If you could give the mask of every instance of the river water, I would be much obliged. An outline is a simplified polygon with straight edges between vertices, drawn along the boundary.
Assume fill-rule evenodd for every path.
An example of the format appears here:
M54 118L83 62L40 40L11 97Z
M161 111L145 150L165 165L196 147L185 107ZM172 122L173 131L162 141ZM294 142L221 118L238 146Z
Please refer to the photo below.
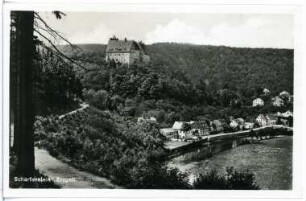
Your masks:
M256 143L238 146L238 147L221 152L207 159L201 160L185 161L184 156L176 157L169 162L169 167L176 167L183 171L190 173L190 180L193 180L195 176L201 173L205 173L215 168L220 173L225 173L227 167L231 166L238 170L243 171L248 170L254 174L256 183L260 186L261 189L276 190L288 190L292 188L292 137L286 136L267 140L263 140ZM199 150L195 150L195 153L200 153Z

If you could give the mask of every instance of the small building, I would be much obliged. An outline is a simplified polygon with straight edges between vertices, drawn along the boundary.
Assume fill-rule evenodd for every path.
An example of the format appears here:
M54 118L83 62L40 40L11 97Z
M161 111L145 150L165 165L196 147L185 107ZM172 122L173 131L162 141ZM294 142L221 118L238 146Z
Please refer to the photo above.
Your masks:
M268 123L266 117L262 114L258 115L258 117L256 119L257 124L258 123L260 127L267 126Z
M279 96L284 97L289 97L290 95L290 93L284 90L285 91L280 92Z
M191 125L193 135L198 136L200 136L209 135L210 127L211 126L207 124L207 121L199 120L201 121L196 121L193 123Z
M192 122L175 121L172 127L173 129L173 130L177 131L179 138L187 138L191 136L192 135L192 131L191 126L190 126L190 130L186 131L183 130L184 123L185 124L189 124L191 125L194 122L190 121Z
M277 124L277 120L278 120L276 116L272 114L268 114L266 115L267 125L276 125Z
M154 117L150 117L149 120L155 122L157 122L157 119Z
M138 117L137 122L139 124L146 122L155 123L157 123L157 121L155 117L151 117L147 118L143 117Z
M266 88L263 89L263 94L265 95L269 95L270 94L270 90Z
M284 103L283 98L282 100L279 96L275 96L277 97L272 98L272 105L276 107L280 107L284 105Z
M245 122L244 127L244 129L253 129L254 127L254 123L250 122Z
M230 126L233 130L237 130L238 128L238 122L236 120L232 120L229 125L230 125Z
M242 130L244 128L245 120L242 118L237 118L236 120L238 124L239 129Z
M216 119L215 121L214 119L211 123L211 130L213 131L222 132L223 130L222 122L220 120Z
M288 110L289 111L287 111L283 113L282 114L283 117L287 118L291 116L292 118L293 114L292 112Z
M264 106L264 102L261 98L257 98L253 100L253 107L260 107Z
M161 130L160 128L160 133L166 137L166 138L170 140L175 139L179 138L178 137L178 132L172 128L162 128Z
M280 112L276 112L275 115L277 117L282 117L282 113Z
M181 130L183 126L183 123L185 122L179 121L175 121L172 127L174 130Z

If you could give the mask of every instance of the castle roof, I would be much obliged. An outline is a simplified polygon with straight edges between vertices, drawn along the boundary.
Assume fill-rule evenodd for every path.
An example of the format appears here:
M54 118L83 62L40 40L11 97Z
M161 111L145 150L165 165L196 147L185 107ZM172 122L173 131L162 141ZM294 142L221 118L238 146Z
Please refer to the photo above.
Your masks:
M111 38L108 43L106 50L107 53L117 53L132 52L130 51L134 49L139 50L143 50L143 49L140 44L133 40L129 40L125 39L126 40L120 40L116 38Z

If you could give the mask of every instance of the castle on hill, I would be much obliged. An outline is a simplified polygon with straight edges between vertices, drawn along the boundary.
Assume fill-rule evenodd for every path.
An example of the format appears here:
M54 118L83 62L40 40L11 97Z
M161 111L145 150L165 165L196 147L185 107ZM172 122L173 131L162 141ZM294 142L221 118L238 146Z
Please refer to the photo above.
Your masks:
M146 63L150 61L150 57L146 53L144 48L144 44L141 42L137 42L133 40L128 40L125 38L124 40L120 40L114 36L110 38L106 49L106 61L110 61L112 60L116 62L117 63L127 64L142 63Z

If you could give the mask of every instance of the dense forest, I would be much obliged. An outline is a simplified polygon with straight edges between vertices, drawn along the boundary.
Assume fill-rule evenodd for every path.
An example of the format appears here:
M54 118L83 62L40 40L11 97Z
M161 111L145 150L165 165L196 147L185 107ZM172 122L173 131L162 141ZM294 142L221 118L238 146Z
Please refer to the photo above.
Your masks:
M78 70L78 75L83 85L83 95L86 101L103 110L109 109L125 116L154 116L162 126L171 126L175 120L189 121L198 119L204 116L209 119L220 118L227 119L231 116L251 119L261 113L275 112L279 111L283 112L288 109L292 109L292 105L288 104L284 107L278 108L272 107L271 98L286 89L290 94L293 90L293 51L284 49L272 49L238 48L168 43L160 43L146 46L146 50L151 58L150 64L124 65L117 65L113 63L104 63L106 45L91 44L79 45L79 49L73 50L68 46L60 46L61 50L69 56L81 61L84 66L95 70L89 71ZM261 97L266 103L263 108L251 108L252 102L256 97ZM267 88L272 92L267 95L263 94L263 88Z
M247 93L257 87L266 87L272 92L276 94L283 90L293 93L293 50L287 49L255 48L237 48L221 46L214 46L168 43L157 43L146 46L146 50L150 57L153 66L163 66L163 71L172 74L177 71L182 71L193 83L197 83L203 81L208 85L216 89L220 89L226 86L232 90L239 90ZM105 58L105 53L106 45L92 44L79 44L80 49L77 53L68 46L62 46L61 49L69 55L76 55L81 59L99 62Z
M246 93L251 90L257 87L267 87L271 92L278 93L283 90L287 90L290 94L293 90L293 50L281 49L237 48L221 46L201 46L182 44L176 44L170 43L166 44L160 43L162 44L154 44L147 47L148 51L151 56L153 64L159 61L165 62L167 66L170 66L173 70L177 68L182 70L192 81L196 83L203 80L214 88L220 89L227 85L229 89L241 91Z

